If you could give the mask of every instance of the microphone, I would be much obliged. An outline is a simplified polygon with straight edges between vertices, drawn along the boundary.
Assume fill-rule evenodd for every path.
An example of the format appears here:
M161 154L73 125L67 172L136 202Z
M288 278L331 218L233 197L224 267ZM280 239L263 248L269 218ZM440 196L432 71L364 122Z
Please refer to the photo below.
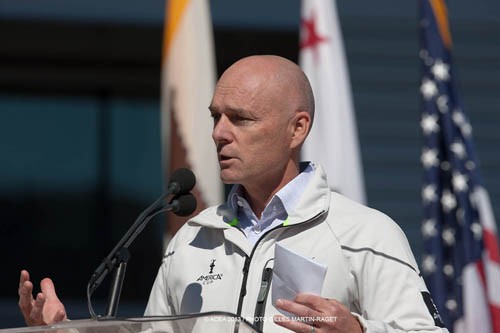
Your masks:
M196 183L196 178L190 169L182 168L174 171L168 186L167 192L163 194L152 204L148 207L138 216L133 224L108 255L93 273L87 285L87 296L90 315L95 318L96 316L91 303L91 294L97 289L104 279L115 267L117 268L111 288L110 299L106 310L108 317L115 315L117 308L126 266L128 259L128 248L152 218L162 212L170 211L179 216L187 216L193 213L197 205L197 201L193 194L189 193ZM174 195L167 205L165 201L169 195Z
M197 206L197 202L196 198L193 194L189 193L188 194L180 195L175 196L169 203L172 207L170 211L179 216L188 216L194 212Z
M187 193L192 190L196 183L196 178L192 171L186 168L181 168L174 171L171 177L171 179L168 185L167 193L175 195L179 194L183 194Z

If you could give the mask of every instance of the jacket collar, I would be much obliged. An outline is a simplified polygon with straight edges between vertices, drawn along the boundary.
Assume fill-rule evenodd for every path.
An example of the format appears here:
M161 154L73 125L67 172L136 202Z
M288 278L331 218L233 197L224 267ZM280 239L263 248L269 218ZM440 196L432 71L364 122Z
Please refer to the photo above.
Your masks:
M294 210L289 213L287 225L291 225L307 221L320 214L328 211L331 194L328 184L326 174L321 166L317 165L309 182L298 201ZM221 205L210 207L191 219L188 223L193 225L197 225L214 228L225 229L231 228L236 218L235 212L229 199L228 201Z
M315 170L308 184L305 188L293 211L289 213L288 224L291 225L310 220L318 215L328 211L330 203L331 192L328 185L326 174L321 166L322 165L317 165Z

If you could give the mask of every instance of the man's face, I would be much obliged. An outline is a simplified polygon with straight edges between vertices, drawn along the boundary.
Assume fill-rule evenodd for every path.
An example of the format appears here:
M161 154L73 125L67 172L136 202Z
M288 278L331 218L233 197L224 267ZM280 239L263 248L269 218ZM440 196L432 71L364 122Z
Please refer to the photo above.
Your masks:
M269 180L273 182L282 177L282 173L290 159L291 150L290 145L292 133L292 122L293 114L285 110L286 104L280 90L260 76L253 73L232 73L222 76L218 83L209 109L214 120L214 125L212 136L217 148L219 162L221 170L221 178L224 183L232 184L237 183L245 186Z

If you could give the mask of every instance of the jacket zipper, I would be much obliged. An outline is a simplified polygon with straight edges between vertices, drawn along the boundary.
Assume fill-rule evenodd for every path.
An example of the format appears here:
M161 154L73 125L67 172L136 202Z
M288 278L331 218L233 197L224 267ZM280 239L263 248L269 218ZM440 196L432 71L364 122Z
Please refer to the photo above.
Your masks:
M243 270L243 279L239 297L239 298L236 316L241 317L242 308L243 304L244 297L246 296L247 291L246 287L249 269L250 263L260 241L266 237L270 233L276 230L283 228L295 226L305 224L303 223L308 223L316 219L327 211L322 211L310 219L300 223L286 226L281 225L269 230L265 233L262 236L255 244L250 255L245 257L245 260ZM264 315L265 310L265 302L261 311Z
M264 320L263 316L265 311L266 303L272 279L273 273L273 269L269 267L265 267L262 274L261 284L259 292L257 299L257 303L254 316L254 321L258 319L257 323L254 322L254 325L261 331L262 331Z
M246 295L246 285L248 276L248 272L251 258L251 256L246 256L244 266L242 271L243 273L243 279L239 298L237 312L237 316L240 317L241 315L243 300Z

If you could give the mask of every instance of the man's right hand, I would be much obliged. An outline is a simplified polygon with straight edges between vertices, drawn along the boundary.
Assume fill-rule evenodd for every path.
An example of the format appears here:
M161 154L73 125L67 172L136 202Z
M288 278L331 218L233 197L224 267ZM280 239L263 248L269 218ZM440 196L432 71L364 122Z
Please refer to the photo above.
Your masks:
M58 298L52 280L48 278L43 279L40 284L41 288L41 292L37 294L36 299L34 299L32 294L33 290L33 285L30 280L29 273L25 270L21 271L18 293L19 295L19 307L28 326L35 326L52 324L60 321L67 320L67 316L64 306Z

